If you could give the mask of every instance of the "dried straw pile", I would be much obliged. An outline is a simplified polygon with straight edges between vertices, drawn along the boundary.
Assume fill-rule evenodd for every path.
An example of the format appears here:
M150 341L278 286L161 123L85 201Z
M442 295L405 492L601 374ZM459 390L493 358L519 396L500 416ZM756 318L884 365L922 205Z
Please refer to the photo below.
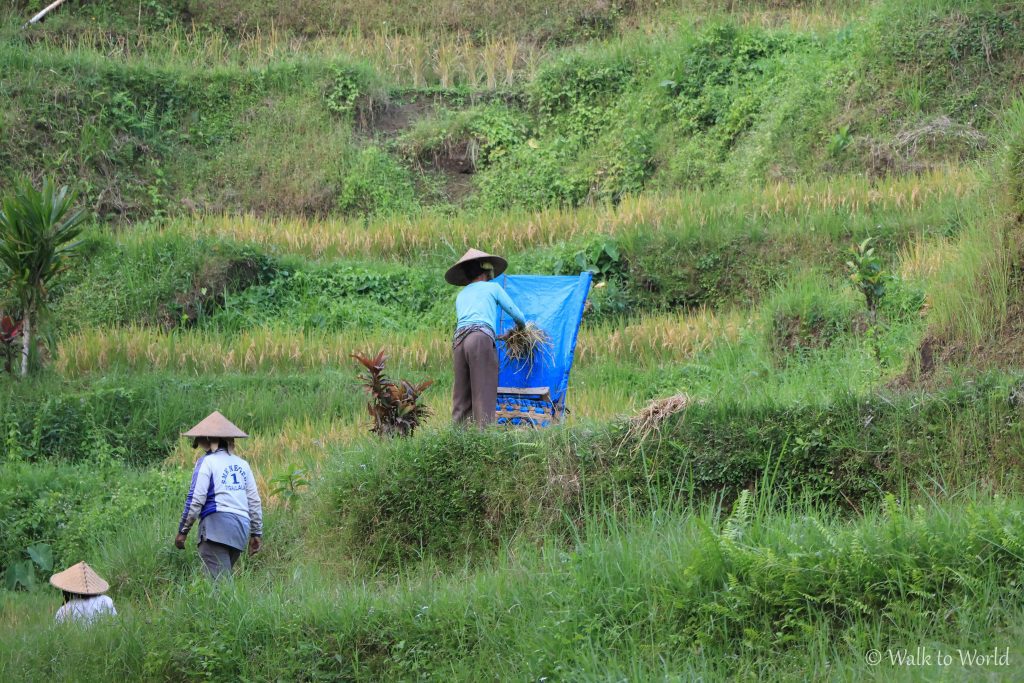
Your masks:
M553 351L553 344L548 334L534 323L530 322L522 327L516 327L504 334L501 338L505 345L505 356L508 362L521 366L526 365L531 371L538 358L543 358L545 354L550 357Z
M678 394L666 398L654 400L650 403L629 421L628 435L638 440L644 440L659 428L664 421L670 417L684 411L695 401L686 394Z

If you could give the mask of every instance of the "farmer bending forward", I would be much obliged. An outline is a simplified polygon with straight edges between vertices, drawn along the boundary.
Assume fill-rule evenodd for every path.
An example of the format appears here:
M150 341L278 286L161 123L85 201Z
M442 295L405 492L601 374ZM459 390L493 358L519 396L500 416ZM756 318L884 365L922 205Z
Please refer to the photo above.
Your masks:
M205 453L196 463L175 543L177 549L184 549L186 538L194 522L199 518L198 545L199 554L211 576L215 579L230 572L241 553L247 546L251 555L261 549L262 521L262 506L254 477L249 464L232 452L234 438L247 438L246 434L216 411L183 435L193 438L193 447L201 447Z
M525 318L501 286L491 281L507 269L507 260L471 248L461 259L446 272L445 279L450 284L464 287L456 299L457 325L453 340L454 385L453 390L453 423L463 423L471 418L480 428L495 421L499 369L495 339L495 330L498 306L515 320L517 326L525 325Z

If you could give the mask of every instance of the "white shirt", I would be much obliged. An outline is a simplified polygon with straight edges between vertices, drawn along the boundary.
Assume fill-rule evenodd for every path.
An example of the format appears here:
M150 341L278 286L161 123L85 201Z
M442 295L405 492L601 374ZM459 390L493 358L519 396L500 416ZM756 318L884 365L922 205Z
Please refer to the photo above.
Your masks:
M57 622L73 621L88 624L104 614L117 615L112 599L105 595L97 595L84 598L73 598L58 609L55 617Z
M250 533L254 536L262 536L262 507L255 479L249 465L242 459L222 448L201 457L195 467L179 528L180 533L187 534L197 518L204 518L215 512L230 512L250 521Z

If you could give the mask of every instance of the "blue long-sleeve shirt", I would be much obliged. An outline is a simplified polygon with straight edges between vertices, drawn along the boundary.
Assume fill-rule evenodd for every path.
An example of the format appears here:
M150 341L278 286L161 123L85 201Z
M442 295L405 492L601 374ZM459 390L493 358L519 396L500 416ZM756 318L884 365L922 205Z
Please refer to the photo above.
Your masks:
M489 327L492 331L496 330L498 317L497 310L499 306L520 325L525 325L525 318L502 287L498 283L491 281L472 282L463 289L456 298L457 330L472 325L481 325Z

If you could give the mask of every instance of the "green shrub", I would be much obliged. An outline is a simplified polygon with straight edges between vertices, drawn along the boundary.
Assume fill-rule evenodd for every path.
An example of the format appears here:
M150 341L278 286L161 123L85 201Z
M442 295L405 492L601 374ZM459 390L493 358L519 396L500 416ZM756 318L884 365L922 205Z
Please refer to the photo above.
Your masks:
M765 304L765 314L767 318L768 344L780 361L794 355L798 357L816 349L827 348L852 331L857 324L857 306L845 290L820 277L809 273L787 284L782 291ZM862 319L859 325L863 328L866 324Z
M54 566L59 569L84 560L92 562L102 544L107 543L138 520L165 508L171 498L185 495L178 489L185 483L183 477L155 470L134 470L94 453L100 462L76 465L52 463L37 463L4 462L0 466L0 521L5 529L0 546L0 572L22 557L26 547L39 543L49 544L53 550Z
M654 151L656 122L649 115L650 100L644 98L629 98L623 100L621 106L609 117L618 122L614 128L602 134L596 144L585 147L569 171L591 179L587 200L616 204L626 195L638 194L644 189L655 168Z
M529 106L535 118L538 136L521 142L514 147L503 146L500 163L482 175L478 182L480 193L478 203L487 208L534 207L557 205L572 207L587 201L618 201L624 194L640 192L651 171L652 136L650 126L637 126L627 119L627 113L640 109L631 98L622 103L622 97L646 66L618 53L596 54L570 54L545 66L528 86ZM630 131L630 135L622 136L623 129ZM596 138L602 138L600 143L591 145Z
M67 282L55 290L56 301L53 308L53 325L60 334L80 327L136 324L160 326L167 328L196 323L222 308L227 295L270 280L279 266L270 256L246 246L215 239L196 239L170 235L148 235L145 239L119 242L100 232L89 237L85 252L88 263L70 272Z
M715 134L727 147L752 125L763 98L761 86L771 69L772 59L794 48L797 43L794 38L752 30L742 31L728 23L710 27L700 35L692 50L685 52L661 84L682 134L715 130Z
M418 202L410 173L394 159L378 147L371 146L365 148L358 154L341 181L341 190L337 205L339 210L345 213L367 217L412 213L417 209Z
M349 541L363 555L389 565L427 556L445 561L490 550L503 538L557 536L566 532L566 524L582 524L587 511L604 506L639 511L671 501L717 496L729 498L760 482L783 483L787 491L824 503L854 505L934 476L947 488L974 482L980 468L1004 486L1019 485L1005 468L1016 458L1014 445L1024 432L1024 424L1009 403L1007 384L991 379L931 396L859 396L839 394L827 405L768 403L760 406L723 396L712 403L692 403L684 412L663 422L652 435L639 434L622 425L596 431L564 429L538 434L451 431L427 433L368 452L349 453L324 485L329 514L342 514Z
M225 375L194 377L157 374L97 377L70 384L51 377L29 384L12 384L9 391L0 392L0 424L5 432L7 452L32 461L92 462L108 448L114 457L133 465L151 465L165 459L179 442L181 432L215 409L222 412L252 433L271 432L288 421L309 417L309 406L316 405L318 415L324 419L361 413L365 405L364 397L357 391L354 372L325 371L312 375L279 376L251 375Z
M484 167L508 155L511 149L524 141L528 132L528 122L521 112L503 105L490 105L471 112L467 126L469 132L473 135L479 150L475 166Z
M228 297L224 309L208 319L211 325L230 331L265 325L269 320L307 329L339 330L350 327L393 329L445 324L452 316L454 292L433 271L392 266L370 266L342 263L323 267L314 266L282 271L272 280L263 285L253 286Z
M387 99L386 91L378 76L368 64L360 63L338 63L329 67L324 96L327 110L345 119L364 118L372 114L373 109Z
M562 135L574 139L587 140L613 123L608 114L617 97L634 81L637 66L626 57L615 53L571 53L544 66L529 85L530 106L536 116L542 133Z
M385 563L401 562L427 553L453 557L463 552L493 548L505 529L503 502L495 499L496 491L525 456L537 453L535 444L523 444L513 436L453 429L444 431L422 432L414 437L374 446L376 457L354 457L336 477L327 495L331 505L347 519L346 528L351 544L368 548ZM521 510L508 510L510 514L521 515Z
M577 144L561 138L548 138L543 142L532 140L516 148L506 157L478 177L479 196L475 202L486 209L499 210L515 207L578 206L585 200L589 191L590 181L589 176L571 172L571 164L579 148Z
M751 170L748 159L733 159L733 150L765 116L770 118L779 101L814 77L814 71L787 68L794 60L792 56L812 49L807 42L794 35L739 28L729 24L719 24L701 32L694 43L672 55L658 85L658 102L665 124L659 132L656 156L662 169L659 180L662 186L681 187L714 185L726 179L725 173L746 175L763 173L765 169ZM785 131L772 141L771 155L779 145L790 143L794 124L802 124L807 103L803 101L789 109L792 118L784 122ZM749 156L751 149L742 149L742 157Z
M526 140L529 122L524 112L500 104L488 104L457 112L445 110L433 117L421 119L397 139L397 147L404 157L421 166L434 167L445 167L445 160L467 160L472 171L483 169L509 154L512 149Z

